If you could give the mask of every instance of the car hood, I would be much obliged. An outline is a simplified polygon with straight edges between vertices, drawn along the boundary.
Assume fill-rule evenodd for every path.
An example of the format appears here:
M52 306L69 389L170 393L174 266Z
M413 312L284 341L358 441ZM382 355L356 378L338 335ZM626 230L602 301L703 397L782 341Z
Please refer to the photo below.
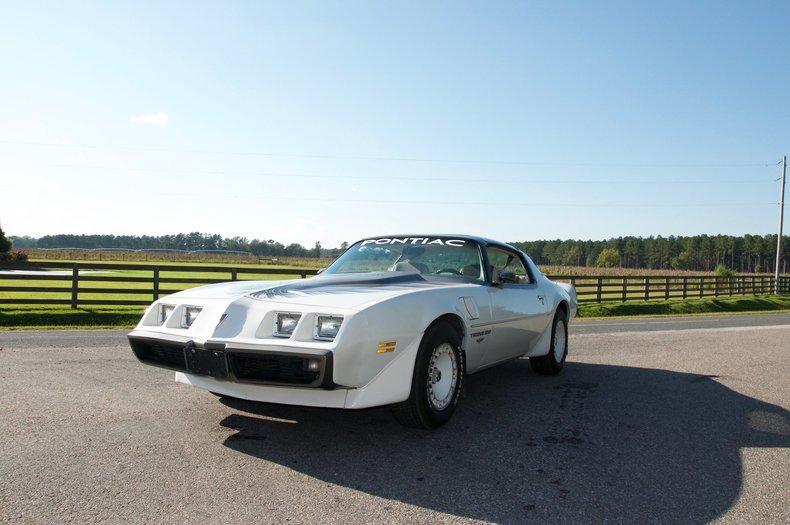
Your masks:
M468 283L439 280L427 280L419 274L406 272L374 272L370 273L331 275L320 275L312 278L281 281L241 281L202 286L174 294L172 298L185 299L227 299L232 300L247 296L260 300L286 304L328 307L353 308L403 294L431 288L464 286Z

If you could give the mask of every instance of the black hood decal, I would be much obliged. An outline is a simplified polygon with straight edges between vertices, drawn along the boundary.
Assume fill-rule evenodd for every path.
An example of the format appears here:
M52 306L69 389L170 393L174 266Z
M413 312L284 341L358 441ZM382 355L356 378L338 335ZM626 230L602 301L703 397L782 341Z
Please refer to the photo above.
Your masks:
M388 272L381 272L327 275L321 275L308 279L275 287L257 292L251 295L260 298L269 298L294 296L301 292L325 294L348 293L361 293L372 287L388 289L402 289L427 284L426 280L419 274L410 272Z

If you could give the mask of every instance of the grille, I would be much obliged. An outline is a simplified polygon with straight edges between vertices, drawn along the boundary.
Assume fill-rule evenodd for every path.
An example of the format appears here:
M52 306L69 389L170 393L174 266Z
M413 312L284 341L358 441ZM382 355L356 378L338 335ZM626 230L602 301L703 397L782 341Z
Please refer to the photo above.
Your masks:
M166 367L182 371L186 371L186 365L183 345L158 341L134 339L129 341L133 351L139 360L153 365Z
M308 359L295 356L257 355L231 353L229 357L231 368L236 379L243 381L266 382L291 384L310 385L318 381L320 377L320 371L311 371L307 370Z

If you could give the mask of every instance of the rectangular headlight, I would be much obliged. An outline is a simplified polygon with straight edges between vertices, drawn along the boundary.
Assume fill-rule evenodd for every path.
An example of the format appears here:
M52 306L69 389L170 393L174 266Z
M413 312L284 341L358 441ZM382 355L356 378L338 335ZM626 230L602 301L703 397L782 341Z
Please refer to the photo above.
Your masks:
M164 324L167 319L174 310L176 305L164 304L160 304L158 307L158 311L157 318L159 325Z
M317 316L314 337L315 339L320 340L330 341L334 340L342 324L343 320L343 316L320 315Z
M195 319L202 310L202 307L186 306L183 311L181 321L181 328L189 328L193 323Z
M294 313L278 313L276 319L275 327L273 335L279 337L290 337L293 333L302 314Z

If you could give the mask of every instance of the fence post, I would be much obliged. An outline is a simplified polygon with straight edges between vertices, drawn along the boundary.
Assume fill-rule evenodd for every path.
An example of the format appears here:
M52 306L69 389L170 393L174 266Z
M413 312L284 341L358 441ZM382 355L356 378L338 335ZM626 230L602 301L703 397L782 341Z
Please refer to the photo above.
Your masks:
M682 295L683 299L686 299L688 291L688 277L684 275L683 280L683 286Z
M741 278L741 293L744 297L747 293L747 283L746 278L747 277L743 276Z
M159 297L159 267L154 266L153 271L153 301L157 301Z
M71 303L71 308L75 310L78 306L78 288L79 272L79 268L76 262L73 266L72 275Z
M302 271L300 274L300 275L302 279L306 278L306 272Z
M669 294L670 283L670 279L668 276L665 281L665 300L669 300L670 292Z
M650 286L649 277L645 277L644 280L644 300L647 301L649 300L650 292Z
M231 272L231 281L236 281L237 279L237 271L236 269L232 269Z
M626 302L627 298L627 283L628 279L627 277L623 277L622 290L622 302Z
M719 293L719 278L720 277L716 276L714 278L714 296L717 297Z
M701 298L703 297L704 289L704 277L699 277L699 297Z
M756 276L752 275L751 280L751 294L754 295L755 295L755 277Z

